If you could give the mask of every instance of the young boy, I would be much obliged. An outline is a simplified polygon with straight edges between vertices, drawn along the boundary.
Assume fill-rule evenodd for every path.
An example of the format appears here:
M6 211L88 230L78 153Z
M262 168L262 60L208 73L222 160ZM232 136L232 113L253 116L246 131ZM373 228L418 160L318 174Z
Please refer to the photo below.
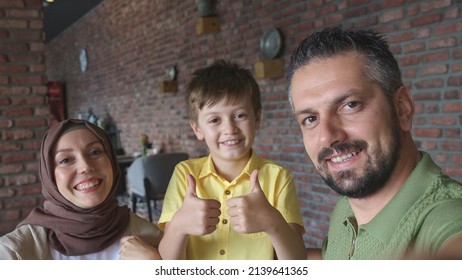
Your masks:
M207 67L195 71L192 79L187 87L186 97L191 126L198 140L204 140L210 152L209 156L185 161L177 165L165 196L159 226L165 233L159 245L159 251L163 259L209 259L213 260L240 259L306 259L306 252L302 236L304 231L303 224L295 189L291 174L284 168L257 156L252 150L252 145L261 120L261 110L260 93L258 85L249 71L229 62L220 60ZM146 253L139 258L149 257Z

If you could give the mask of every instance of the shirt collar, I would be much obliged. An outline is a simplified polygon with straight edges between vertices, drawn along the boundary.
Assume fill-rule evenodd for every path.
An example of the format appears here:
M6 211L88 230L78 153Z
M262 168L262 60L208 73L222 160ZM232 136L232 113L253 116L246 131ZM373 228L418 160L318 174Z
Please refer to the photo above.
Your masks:
M258 158L253 150L251 150L251 155L250 159L245 166L239 176L236 177L233 181L233 182L237 180L243 176L245 173L249 178L251 173L254 169L258 167ZM209 154L199 175L199 178L202 178L211 175L215 176L219 178L220 178L216 171L211 155Z

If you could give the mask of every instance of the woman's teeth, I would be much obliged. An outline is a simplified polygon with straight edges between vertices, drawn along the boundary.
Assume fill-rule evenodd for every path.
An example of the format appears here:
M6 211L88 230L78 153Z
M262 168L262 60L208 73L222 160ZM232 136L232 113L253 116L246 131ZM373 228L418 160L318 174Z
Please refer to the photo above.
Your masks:
M358 153L354 152L350 152L352 153L349 153L345 155L337 157L331 159L332 162L337 163L345 161L354 156Z
M93 182L89 182L81 184L76 187L77 190L85 190L93 187L98 184L98 181L91 181Z

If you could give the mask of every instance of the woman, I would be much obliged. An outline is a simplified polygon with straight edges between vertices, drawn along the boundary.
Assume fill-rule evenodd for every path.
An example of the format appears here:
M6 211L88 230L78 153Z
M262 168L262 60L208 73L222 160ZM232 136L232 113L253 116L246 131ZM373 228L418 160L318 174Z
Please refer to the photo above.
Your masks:
M121 242L132 242L131 238L122 238L126 236L137 236L154 246L158 245L161 234L156 226L132 213L126 206L118 206L116 196L116 188L120 173L115 152L108 137L102 129L86 121L69 119L52 126L43 137L39 167L39 173L42 185L42 191L45 201L43 205L34 209L25 220L21 222L13 232L0 237L0 259L119 259ZM122 258L131 258L122 252Z

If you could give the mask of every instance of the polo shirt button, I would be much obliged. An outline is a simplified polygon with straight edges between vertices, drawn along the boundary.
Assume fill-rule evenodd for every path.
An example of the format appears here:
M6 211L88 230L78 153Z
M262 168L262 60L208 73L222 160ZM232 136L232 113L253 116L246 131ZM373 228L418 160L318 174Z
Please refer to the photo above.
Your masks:
M225 193L226 195L230 195L230 191L228 190L226 190Z
M229 223L228 222L227 219L223 219L222 223L225 224Z
M219 254L220 252L220 255L224 255L225 254L225 250L220 250Z

